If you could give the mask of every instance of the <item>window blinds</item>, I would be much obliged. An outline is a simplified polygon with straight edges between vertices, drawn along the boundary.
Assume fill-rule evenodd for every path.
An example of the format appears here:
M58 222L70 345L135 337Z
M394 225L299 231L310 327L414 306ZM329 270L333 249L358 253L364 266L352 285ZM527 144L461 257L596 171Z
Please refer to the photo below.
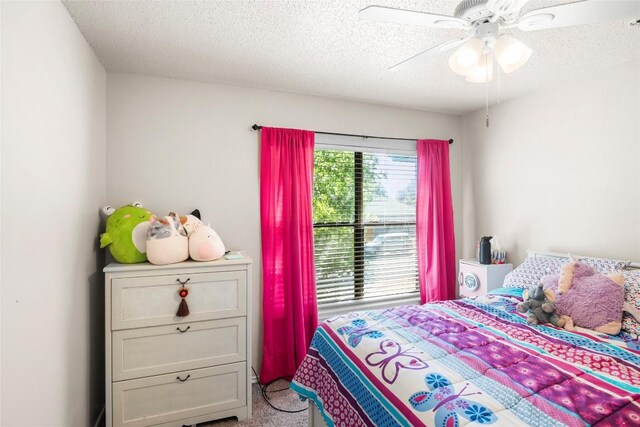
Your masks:
M314 166L314 192L313 196L314 238L317 296L319 305L349 301L388 298L418 293L417 278L417 262L415 240L416 185L416 155L360 151L359 147L348 149L341 146L339 150L316 148Z

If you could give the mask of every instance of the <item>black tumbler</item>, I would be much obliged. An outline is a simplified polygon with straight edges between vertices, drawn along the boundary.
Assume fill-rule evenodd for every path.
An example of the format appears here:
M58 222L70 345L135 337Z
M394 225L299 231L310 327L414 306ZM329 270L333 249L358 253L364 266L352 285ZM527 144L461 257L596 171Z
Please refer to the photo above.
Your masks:
M491 241L492 236L485 236L481 238L479 245L479 264L491 264L491 244L490 239Z

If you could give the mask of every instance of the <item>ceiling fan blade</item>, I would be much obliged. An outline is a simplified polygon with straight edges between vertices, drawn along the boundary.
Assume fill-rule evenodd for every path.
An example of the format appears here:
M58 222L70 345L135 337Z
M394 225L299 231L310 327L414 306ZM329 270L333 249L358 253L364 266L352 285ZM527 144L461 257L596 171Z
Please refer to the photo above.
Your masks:
M587 0L555 6L537 9L530 12L524 15L519 19L518 28L524 31L528 31L585 24L620 19L627 17L635 17L636 19L640 17L640 1L636 0L609 0L605 1Z
M471 36L467 36L467 37L450 40L426 50L411 57L389 68L390 71L397 71L407 69L427 62L432 58L443 52L456 48L471 38Z
M450 28L461 29L468 28L468 21L451 16L433 14L425 12L414 11L380 6L369 6L359 11L359 19L405 24L410 24L432 26L440 28Z

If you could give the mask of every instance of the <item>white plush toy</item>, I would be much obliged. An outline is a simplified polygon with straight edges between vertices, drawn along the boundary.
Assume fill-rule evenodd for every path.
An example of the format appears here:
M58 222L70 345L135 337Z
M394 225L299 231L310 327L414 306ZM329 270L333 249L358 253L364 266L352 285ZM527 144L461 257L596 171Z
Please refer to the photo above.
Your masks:
M180 221L183 227L186 232L187 236L194 232L196 227L201 226L202 222L198 216L193 214L197 212L199 216L199 211L196 210L191 214L180 216Z
M191 258L197 261L209 261L218 259L224 256L225 252L225 247L221 239L213 229L207 225L201 224L189 235L189 254Z
M221 239L217 234L210 226L206 225L194 215L187 215L180 218L187 233L189 240L188 244L189 248L189 254L192 259L196 261L210 261L218 259L224 256L225 252L225 247Z
M176 214L172 212L167 217L161 217L151 216L149 228L147 233L146 252L149 262L158 265L170 264L185 261L189 256L189 245L185 230Z

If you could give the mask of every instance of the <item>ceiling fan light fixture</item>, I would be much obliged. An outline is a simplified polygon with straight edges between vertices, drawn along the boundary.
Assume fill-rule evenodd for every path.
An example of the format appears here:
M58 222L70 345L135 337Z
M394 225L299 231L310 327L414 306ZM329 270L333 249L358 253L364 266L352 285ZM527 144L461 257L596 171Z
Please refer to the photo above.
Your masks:
M481 40L477 38L471 38L456 50L453 55L449 59L449 65L452 71L459 75L466 76L470 70L478 64L482 56L483 50L483 44Z
M493 60L490 54L484 54L477 65L473 67L467 72L466 77L466 81L473 83L486 83L492 80L493 76Z
M514 72L527 62L532 53L531 49L523 43L513 37L506 35L502 35L496 42L494 48L496 59L502 70L506 73Z

